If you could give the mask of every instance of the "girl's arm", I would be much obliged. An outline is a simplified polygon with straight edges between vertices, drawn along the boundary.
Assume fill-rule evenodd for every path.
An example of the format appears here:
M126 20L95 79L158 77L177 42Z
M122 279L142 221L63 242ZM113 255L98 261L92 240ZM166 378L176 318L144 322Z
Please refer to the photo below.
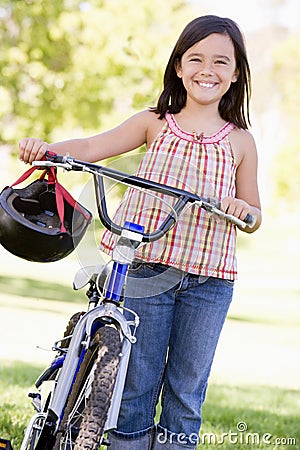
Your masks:
M31 163L35 160L40 160L48 149L62 155L69 153L72 157L90 162L95 162L101 160L127 152L137 148L146 143L147 137L147 133L150 121L157 120L153 112L146 110L134 115L118 126L108 131L90 137L79 139L73 139L55 143L49 144L40 139L34 138L24 138L19 143L19 158L26 163Z
M236 185L236 197L234 198L227 197L222 200L222 209L228 213L233 215L243 220L249 214L256 216L256 222L253 228L247 227L241 230L250 233L255 231L259 228L262 219L261 214L261 207L257 179L257 166L258 164L257 151L254 139L250 133L246 131L236 129L230 138L237 160Z

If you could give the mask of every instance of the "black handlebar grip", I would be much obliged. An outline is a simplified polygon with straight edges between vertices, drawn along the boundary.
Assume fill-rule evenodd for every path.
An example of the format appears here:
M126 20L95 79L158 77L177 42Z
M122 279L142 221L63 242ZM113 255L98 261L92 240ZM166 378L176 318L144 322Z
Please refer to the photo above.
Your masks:
M47 162L48 161L50 161L56 163L64 163L65 161L65 157L54 152L50 150L47 150L45 154Z
M244 220L244 221L248 226L252 228L255 224L256 220L256 217L248 213Z

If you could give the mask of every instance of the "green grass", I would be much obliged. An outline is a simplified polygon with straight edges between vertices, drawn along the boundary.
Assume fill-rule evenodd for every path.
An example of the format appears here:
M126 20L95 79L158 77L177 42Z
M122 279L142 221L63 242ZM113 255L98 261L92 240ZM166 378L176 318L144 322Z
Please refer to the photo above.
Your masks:
M204 421L201 433L201 443L198 450L211 448L213 443L224 450L252 448L266 449L281 448L299 448L300 438L299 422L300 410L300 403L299 392L289 389L272 388L267 386L247 386L237 387L215 384L211 384L207 393L207 398L203 410ZM29 401L26 397L42 368L32 365L19 362L2 363L0 370L0 437L11 439L15 450L19 449L21 444L25 427L33 411ZM272 444L278 438L294 438L298 445L278 445L264 444L262 439L267 436ZM247 431L238 432L237 427L240 422L247 424ZM257 442L258 437L260 441L260 446L253 446L253 442ZM220 444L223 436L224 443ZM240 442L235 444L236 440Z
M251 386L235 387L215 385L210 385L203 409L203 416L204 420L201 432L201 444L198 449L211 448L205 437L212 433L211 443L218 442L221 449L238 449L253 448L266 449L284 447L280 445L275 446L276 439L284 439L279 442L289 442L283 440L292 437L298 445L284 445L285 448L299 448L300 442L299 417L300 413L300 399L298 391L265 386ZM238 427L244 424L248 427L246 431L239 431ZM253 443L260 444L257 446L249 446ZM221 445L223 435L225 441Z
M27 277L3 276L0 275L0 290L1 294L5 294L23 297L24 298L42 298L46 300L51 300L68 302L78 302L82 301L84 295L83 291L74 293L74 291L71 287L55 282L51 282L34 278Z
M0 437L7 439L11 439L14 450L19 450L24 434L24 430L29 419L33 412L29 398L27 398L27 394L30 390L35 380L43 368L36 366L20 362L3 362L2 360L0 370Z

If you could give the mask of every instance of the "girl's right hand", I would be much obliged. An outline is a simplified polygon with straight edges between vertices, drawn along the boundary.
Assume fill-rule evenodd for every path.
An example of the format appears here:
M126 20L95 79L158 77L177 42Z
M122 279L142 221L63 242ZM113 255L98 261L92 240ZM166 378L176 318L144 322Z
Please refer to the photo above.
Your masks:
M45 154L46 151L51 149L48 143L40 139L36 138L24 138L19 141L19 159L25 163L31 163L36 160L41 160Z

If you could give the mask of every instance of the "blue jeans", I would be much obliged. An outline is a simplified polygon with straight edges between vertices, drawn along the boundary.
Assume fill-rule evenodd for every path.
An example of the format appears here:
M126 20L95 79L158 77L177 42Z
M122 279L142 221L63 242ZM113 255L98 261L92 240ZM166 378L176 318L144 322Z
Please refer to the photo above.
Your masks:
M163 450L196 449L201 423L201 408L205 398L207 383L219 337L233 295L233 282L211 277L201 277L169 268L160 264L141 264L131 269L127 291L132 297L126 297L125 306L135 311L140 317L140 325L137 330L137 343L133 344L118 422L117 430L110 433L111 450ZM161 400L162 408L158 425L154 423L156 408L162 390ZM157 294L147 297L147 282L150 291L156 290ZM158 281L164 279L162 290Z

